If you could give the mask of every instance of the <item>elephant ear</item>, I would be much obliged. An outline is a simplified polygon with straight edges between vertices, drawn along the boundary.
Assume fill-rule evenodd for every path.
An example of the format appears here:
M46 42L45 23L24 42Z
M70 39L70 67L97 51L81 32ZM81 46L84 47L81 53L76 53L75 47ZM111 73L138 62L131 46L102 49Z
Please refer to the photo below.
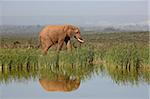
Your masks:
M79 32L79 28L78 28L74 26L70 25L69 27L70 27L72 33L74 34Z
M79 29L75 27L74 32L77 33L79 32Z
M65 25L64 28L64 32L70 37L72 37L73 36L75 31L74 32L75 28L75 27L71 25Z
M64 25L64 30L63 28L64 32L67 32L69 28L68 25Z

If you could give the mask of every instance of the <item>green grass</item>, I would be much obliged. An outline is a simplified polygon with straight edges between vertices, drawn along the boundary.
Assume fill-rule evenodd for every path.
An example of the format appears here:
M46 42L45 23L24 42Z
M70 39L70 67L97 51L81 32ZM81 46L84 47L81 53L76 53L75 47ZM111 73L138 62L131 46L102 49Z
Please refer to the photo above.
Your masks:
M31 49L0 49L0 65L8 66L10 65L14 66L22 64L23 65L28 65L26 64L35 65L57 65L55 64L64 65L72 65L77 66L75 65L83 66L90 62L93 63L97 61L97 60L101 61L105 61L109 64L111 64L121 66L134 66L138 68L138 67L149 64L149 49L147 48L139 48L134 44L123 44L125 45L120 44L122 45L112 46L114 47L107 49L109 50L101 49L94 49L96 48L91 49L84 47L79 49L75 49L71 52L63 51L62 50L59 54L53 50L49 51L48 55L41 55L43 54L39 51L41 50Z
M48 53L48 55L42 55L41 50L33 47L29 49L25 47L17 47L21 45L16 45L16 47L4 48L6 47L1 46L0 51L0 82L8 82L12 79L28 79L35 78L39 76L46 75L51 79L53 79L54 75L58 74L77 78L83 81L90 78L94 75L98 75L101 73L105 73L112 78L114 82L119 83L126 83L130 82L132 84L137 84L139 80L144 81L149 84L150 82L149 65L150 67L149 60L149 37L148 32L140 33L116 33L88 34L84 35L86 42L79 47L79 44L73 40L73 46L77 46L77 48L73 48L72 52L67 52L66 50L62 50L59 54L55 51L55 47L51 48ZM7 40L12 42L18 40L22 40L17 38L13 39L10 38L6 40L4 38L2 46L6 44L11 46L12 43L7 42ZM31 45L34 45L37 40L32 40ZM25 38L23 40L21 44L26 44Z

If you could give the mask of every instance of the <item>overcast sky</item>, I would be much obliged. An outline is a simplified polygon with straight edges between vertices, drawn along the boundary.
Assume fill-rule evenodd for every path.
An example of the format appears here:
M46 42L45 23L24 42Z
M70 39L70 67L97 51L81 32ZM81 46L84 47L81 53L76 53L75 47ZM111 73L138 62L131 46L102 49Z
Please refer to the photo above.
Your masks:
M148 1L144 0L130 0L126 1L116 0L109 0L101 1L103 0L91 1L92 0L87 1L83 0L73 1L74 0L68 1L50 1L52 0L46 1L40 1L42 0L36 1L34 0L30 1L26 1L22 0L18 1L15 0L9 1L10 0L0 1L0 8L1 12L0 15L2 22L2 24L25 25L32 24L30 25L35 25L40 24L38 25L49 24L66 24L89 25L101 25L118 24L139 23L143 23L148 21Z

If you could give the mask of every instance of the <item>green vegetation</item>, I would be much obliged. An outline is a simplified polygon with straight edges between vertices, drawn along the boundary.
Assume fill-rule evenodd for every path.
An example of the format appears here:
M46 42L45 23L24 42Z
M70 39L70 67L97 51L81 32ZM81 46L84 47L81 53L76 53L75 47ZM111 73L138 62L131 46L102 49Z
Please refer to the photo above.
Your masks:
M110 76L115 83L120 84L128 84L126 83L136 84L140 81L147 82L145 83L150 84L150 74L149 51L149 36L148 32L135 32L131 33L96 33L94 34L90 33L88 34L84 33L83 36L86 41L83 45L78 44L75 40L72 41L74 48L72 52L67 52L66 50L62 50L59 54L55 52L56 46L52 47L49 51L48 55L42 55L41 50L36 47L38 45L38 41L37 37L30 38L22 37L17 38L12 36L10 37L1 37L2 41L0 47L0 83L9 83L12 79L14 80L31 79L40 77L46 74L50 79L54 78L56 74L59 75L64 75L68 77L74 77L79 79L83 81L90 78L94 75L98 75L104 73Z

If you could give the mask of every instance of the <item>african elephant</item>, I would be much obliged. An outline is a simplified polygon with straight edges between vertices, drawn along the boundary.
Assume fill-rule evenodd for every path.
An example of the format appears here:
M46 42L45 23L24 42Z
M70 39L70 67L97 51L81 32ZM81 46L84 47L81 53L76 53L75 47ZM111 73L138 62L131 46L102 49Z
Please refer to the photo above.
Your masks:
M44 27L42 31L41 31L39 36L41 45L42 45L42 47L44 54L47 54L48 49L53 45L57 43L58 43L57 50L58 51L60 51L61 50L64 43L65 42L67 46L67 49L70 50L71 50L71 43L70 39L73 37L74 37L81 43L83 43L84 42L80 34L80 32L79 28L76 27L72 25L51 25Z

